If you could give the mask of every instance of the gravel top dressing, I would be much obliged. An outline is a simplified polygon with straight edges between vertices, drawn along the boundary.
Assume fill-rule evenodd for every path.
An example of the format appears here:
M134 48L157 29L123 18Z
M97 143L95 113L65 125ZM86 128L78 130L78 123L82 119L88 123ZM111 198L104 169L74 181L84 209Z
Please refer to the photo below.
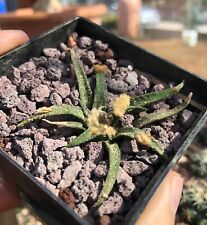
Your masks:
M105 225L122 223L124 217L160 166L167 157L172 158L182 142L182 136L191 125L195 118L196 114L185 108L190 101L191 95L185 99L181 99L178 94L183 85L170 83L166 86L160 83L154 84L145 73L136 70L128 59L119 59L107 43L84 36L80 37L75 33L68 38L67 43L62 43L54 48L44 48L41 57L34 57L18 67L13 67L13 73L11 77L0 76L0 147L6 151L10 157L27 170L40 182L56 195L60 197L68 206L91 224L100 224ZM138 108L136 98L147 93L160 93L147 98L139 98L142 103ZM93 107L89 106L91 99L94 99ZM68 106L72 107L73 111L68 111ZM84 80L84 71L88 79ZM54 114L50 109L55 110Z

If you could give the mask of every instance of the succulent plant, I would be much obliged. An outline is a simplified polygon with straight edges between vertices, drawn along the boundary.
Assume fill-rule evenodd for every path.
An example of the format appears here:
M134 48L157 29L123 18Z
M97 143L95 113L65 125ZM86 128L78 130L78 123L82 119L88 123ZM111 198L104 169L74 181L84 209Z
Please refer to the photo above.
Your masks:
M206 225L207 223L207 183L204 179L200 179L194 180L196 179L190 179L186 184L186 185L183 191L183 195L179 208L180 215L181 217L180 219L189 224L196 225Z
M191 161L190 166L192 169L194 174L199 177L204 178L206 178L207 176L207 149L204 149L200 151L197 153L195 153L191 154L193 153L186 155L189 157L190 161Z
M148 146L159 154L163 156L164 150L157 140L150 135L144 132L141 128L151 123L171 116L183 110L190 102L192 94L189 95L183 103L172 109L159 113L156 112L148 114L136 120L133 127L120 127L119 120L123 117L125 113L132 113L137 110L144 110L147 105L163 100L180 91L184 84L183 82L174 87L157 92L148 93L140 96L132 97L126 94L122 94L113 101L112 109L107 106L107 86L105 78L106 68L102 65L95 65L96 76L96 87L94 92L92 91L87 77L83 68L83 66L75 51L75 46L71 46L74 47L69 50L73 68L75 72L80 96L80 107L65 104L48 107L39 108L35 114L20 123L18 126L20 128L26 125L30 122L43 119L47 123L63 127L67 127L79 131L80 135L68 143L68 147L72 147L80 145L90 141L102 141L108 151L109 157L109 171L104 184L102 190L94 207L100 206L108 197L116 181L117 176L121 160L121 153L117 141L119 138L123 137L131 139L136 139L138 143ZM59 115L68 115L68 121L52 121L47 119Z

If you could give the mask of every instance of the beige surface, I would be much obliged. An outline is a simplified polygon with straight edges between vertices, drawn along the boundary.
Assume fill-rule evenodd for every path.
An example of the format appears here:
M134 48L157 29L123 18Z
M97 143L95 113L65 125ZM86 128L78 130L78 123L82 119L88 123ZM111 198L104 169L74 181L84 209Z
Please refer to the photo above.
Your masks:
M16 216L16 214L15 210L12 210L7 212L1 213L0 214L0 225L17 225Z
M196 47L192 48L188 47L181 42L183 41L177 40L158 40L154 41L141 41L137 42L137 44L158 55L169 60L178 65L186 69L191 72L195 73L206 78L207 80L207 41L200 41Z
M101 23L101 19L103 15L107 12L107 8L105 4L101 4L87 5L80 5L72 6L64 8L61 12L57 13L34 12L32 8L27 8L19 9L14 12L4 14L0 14L0 23L2 29L17 29L24 30L28 34L30 38L37 36L55 26L79 16L85 17L97 23Z

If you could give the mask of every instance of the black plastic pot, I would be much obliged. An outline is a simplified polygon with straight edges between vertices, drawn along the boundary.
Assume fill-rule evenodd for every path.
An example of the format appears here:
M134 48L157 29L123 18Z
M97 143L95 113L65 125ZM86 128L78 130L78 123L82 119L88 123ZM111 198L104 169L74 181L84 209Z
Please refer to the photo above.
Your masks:
M56 47L61 42L66 42L68 36L75 31L80 35L84 35L107 42L114 51L118 57L131 60L136 68L153 76L152 79L167 83L173 81L177 83L185 79L185 86L182 93L185 95L190 92L193 92L193 99L191 102L190 109L197 112L197 117L189 130L185 133L182 145L174 156L164 163L156 173L139 198L133 206L125 218L128 225L134 224L141 213L144 209L147 203L168 172L185 151L193 139L204 123L207 117L206 109L207 103L207 82L197 76L186 71L132 44L117 36L106 31L99 26L94 24L83 18L76 18L76 19L53 29L37 39L26 44L8 53L0 58L0 74L10 76L12 69L12 65L18 66L32 57L41 55L43 48L50 47ZM48 224L58 224L87 225L88 223L82 219L62 201L45 188L28 172L11 159L3 150L0 150L0 169L13 183L23 195L24 198Z

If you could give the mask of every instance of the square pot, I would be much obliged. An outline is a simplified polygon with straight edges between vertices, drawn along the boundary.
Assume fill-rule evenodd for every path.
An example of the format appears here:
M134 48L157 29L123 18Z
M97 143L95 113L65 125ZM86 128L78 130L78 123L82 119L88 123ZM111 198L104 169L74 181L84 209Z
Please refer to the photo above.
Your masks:
M183 96L190 92L193 92L193 99L188 107L193 111L197 111L197 116L191 127L183 136L183 143L174 156L165 161L155 174L145 189L125 217L126 224L130 225L134 224L153 194L168 172L182 155L204 123L207 117L206 109L207 101L207 82L199 77L184 70L170 63L123 39L115 35L110 33L99 26L83 18L76 18L76 19L55 28L39 37L39 38L13 50L0 58L0 74L8 76L12 73L11 66L18 66L32 57L41 56L43 48L51 47L55 47L61 42L66 42L68 36L76 31L80 36L84 35L93 38L101 40L109 44L116 54L121 58L128 59L132 61L136 69L152 75L152 79L166 83L173 81L177 83L185 79L185 85L182 91ZM87 225L89 223L82 219L61 200L44 187L28 172L14 161L2 150L0 150L0 169L5 175L6 179L10 180L22 194L23 197L44 220L49 224L60 224Z

